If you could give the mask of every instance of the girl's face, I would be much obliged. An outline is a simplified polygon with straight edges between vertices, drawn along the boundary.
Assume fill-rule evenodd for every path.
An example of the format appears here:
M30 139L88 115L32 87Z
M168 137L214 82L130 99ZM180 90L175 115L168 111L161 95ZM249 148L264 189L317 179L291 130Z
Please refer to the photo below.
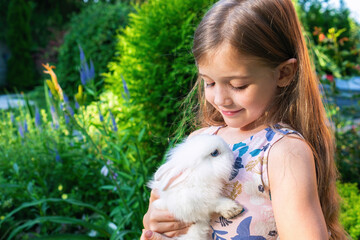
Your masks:
M200 76L204 82L206 100L216 108L222 115L225 122L229 127L238 128L244 130L251 129L264 114L274 97L277 89L276 73L275 69L266 66L259 61L253 58L238 54L236 50L229 44L224 44L210 54L206 56L204 61L200 62L198 66Z

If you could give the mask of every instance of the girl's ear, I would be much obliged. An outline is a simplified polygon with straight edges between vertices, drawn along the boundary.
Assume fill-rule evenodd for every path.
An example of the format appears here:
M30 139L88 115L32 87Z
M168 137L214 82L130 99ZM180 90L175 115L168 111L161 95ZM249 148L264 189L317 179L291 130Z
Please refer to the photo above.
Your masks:
M284 87L288 86L291 82L292 81L297 69L297 60L294 58L292 58L280 64L277 68L278 75L277 84L278 87Z

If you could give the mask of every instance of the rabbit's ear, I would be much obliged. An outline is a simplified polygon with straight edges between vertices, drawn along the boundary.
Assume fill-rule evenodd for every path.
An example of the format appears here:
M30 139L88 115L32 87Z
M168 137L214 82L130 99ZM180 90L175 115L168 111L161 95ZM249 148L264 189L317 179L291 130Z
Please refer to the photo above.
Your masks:
M167 182L163 189L164 191L168 189L170 189L181 183L187 178L188 178L189 174L190 174L190 170L188 169L183 169L182 171L175 175L174 175L169 179L166 180L168 181L164 181L164 183Z
M168 162L166 163L161 166L158 169L155 173L154 178L155 181L162 181L165 176L169 174L170 174L171 170L172 172L174 167L170 162Z
M171 166L171 164L167 163L163 165L156 171L154 178L154 180L158 182L160 190L164 191L168 189L173 187L183 181L187 177L188 173L188 171L184 170Z

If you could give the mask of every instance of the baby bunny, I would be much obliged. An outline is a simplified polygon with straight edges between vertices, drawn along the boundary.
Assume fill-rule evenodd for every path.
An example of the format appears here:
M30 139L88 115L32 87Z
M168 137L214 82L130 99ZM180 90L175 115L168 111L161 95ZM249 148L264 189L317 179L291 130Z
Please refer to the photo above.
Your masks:
M235 201L231 199L221 196L222 188L231 175L234 158L232 151L221 137L214 135L197 135L180 144L168 152L167 161L156 172L153 180L149 182L148 186L153 189L159 189L160 198L153 203L156 208L161 209L166 209L182 222L193 223L186 234L176 238L178 240L204 240L209 238L210 225L209 224L211 214L215 212L228 219L236 216L242 212L242 206Z

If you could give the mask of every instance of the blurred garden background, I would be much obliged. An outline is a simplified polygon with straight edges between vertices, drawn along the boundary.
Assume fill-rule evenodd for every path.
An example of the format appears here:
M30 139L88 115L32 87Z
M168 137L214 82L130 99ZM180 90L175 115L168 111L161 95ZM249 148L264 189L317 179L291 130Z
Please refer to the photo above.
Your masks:
M182 103L190 100L186 97L196 78L196 70L191 52L193 33L202 16L215 1L211 0L60 0L0 0L0 117L0 240L11 239L139 239L142 227L142 217L147 209L149 191L145 184L162 161L166 148L193 130L187 123L185 116L192 114L193 107L184 108ZM360 24L344 1L308 0L294 0L308 43L322 88L328 115L332 122L336 136L336 161L341 176L337 186L342 197L341 222L353 239L360 240L360 108Z

